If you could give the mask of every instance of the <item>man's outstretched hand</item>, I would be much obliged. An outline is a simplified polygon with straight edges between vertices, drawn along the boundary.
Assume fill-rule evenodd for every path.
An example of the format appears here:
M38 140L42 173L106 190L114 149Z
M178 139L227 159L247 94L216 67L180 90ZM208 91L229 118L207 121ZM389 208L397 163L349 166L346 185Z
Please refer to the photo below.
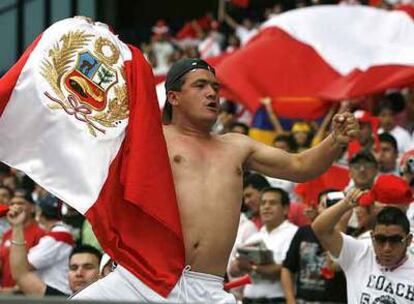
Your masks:
M332 126L332 134L335 144L341 146L345 146L353 139L357 138L359 135L359 124L357 120L352 113L348 112L345 112L337 114L333 117Z

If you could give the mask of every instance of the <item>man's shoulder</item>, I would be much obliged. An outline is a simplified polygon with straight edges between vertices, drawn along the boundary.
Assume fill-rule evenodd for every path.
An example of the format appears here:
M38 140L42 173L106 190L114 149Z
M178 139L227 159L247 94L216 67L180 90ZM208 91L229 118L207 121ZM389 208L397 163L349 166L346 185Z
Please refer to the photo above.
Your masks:
M246 135L238 133L229 132L221 135L215 135L216 139L227 142L227 143L231 144L235 144L240 145L240 144L245 145L247 146L252 144L253 143L253 139Z

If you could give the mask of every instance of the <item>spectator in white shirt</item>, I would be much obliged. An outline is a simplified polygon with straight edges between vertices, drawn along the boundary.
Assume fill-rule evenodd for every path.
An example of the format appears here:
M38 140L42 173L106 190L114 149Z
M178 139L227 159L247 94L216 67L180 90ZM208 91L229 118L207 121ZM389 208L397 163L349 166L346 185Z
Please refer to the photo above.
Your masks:
M347 211L358 205L358 200L362 193L359 189L352 189L347 195L345 199L324 211L313 223L312 227L320 242L331 254L344 271L347 279L347 285L348 303L414 303L414 285L412 280L414 273L414 261L412 256L407 255L407 249L413 239L409 229L409 222L403 211L394 207L385 207L377 216L371 236L373 246L364 241L355 239L341 233L335 229L335 224Z
M244 246L264 246L273 252L273 262L263 264L259 264L241 257L237 258L231 265L231 272L236 275L249 274L254 278L253 284L245 286L243 303L252 303L268 301L268 303L285 303L284 294L280 281L280 275L282 264L294 235L298 228L287 220L287 216L290 202L287 192L279 188L266 188L262 190L260 202L260 215L264 226L260 230L259 232L253 235L245 242Z
M393 93L386 96L380 103L378 109L378 116L380 120L380 127L378 131L379 134L386 132L394 136L397 142L399 154L401 154L408 150L411 142L411 137L408 131L401 127L397 125L396 120L396 114L403 109L396 106L400 104L400 102L396 102L396 97L402 94L394 95L398 93Z
M399 176L399 171L397 167L398 149L397 142L393 135L389 133L383 133L379 135L380 146L380 150L378 156L379 170L380 174L391 174Z

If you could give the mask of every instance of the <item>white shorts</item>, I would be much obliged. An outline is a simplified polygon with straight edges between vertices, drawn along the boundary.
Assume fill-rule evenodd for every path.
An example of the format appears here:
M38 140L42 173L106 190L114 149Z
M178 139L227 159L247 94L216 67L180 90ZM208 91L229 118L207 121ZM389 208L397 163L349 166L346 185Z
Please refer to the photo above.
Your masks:
M190 271L188 265L184 270L180 279L167 298L164 298L143 283L131 273L119 264L116 269L104 278L99 280L73 296L71 300L120 301L132 301L142 303L207 303L236 304L236 300L233 295L223 290L223 278L213 275Z

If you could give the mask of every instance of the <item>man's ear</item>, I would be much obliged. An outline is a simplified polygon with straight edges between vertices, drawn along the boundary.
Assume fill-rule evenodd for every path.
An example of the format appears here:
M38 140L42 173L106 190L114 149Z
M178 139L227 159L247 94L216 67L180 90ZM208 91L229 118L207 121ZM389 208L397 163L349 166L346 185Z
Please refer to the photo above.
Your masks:
M409 233L409 235L407 237L407 246L409 247L411 245L413 237L413 234Z
M176 91L168 91L167 94L167 98L170 104L173 105L178 105L179 103L179 96L180 92Z

